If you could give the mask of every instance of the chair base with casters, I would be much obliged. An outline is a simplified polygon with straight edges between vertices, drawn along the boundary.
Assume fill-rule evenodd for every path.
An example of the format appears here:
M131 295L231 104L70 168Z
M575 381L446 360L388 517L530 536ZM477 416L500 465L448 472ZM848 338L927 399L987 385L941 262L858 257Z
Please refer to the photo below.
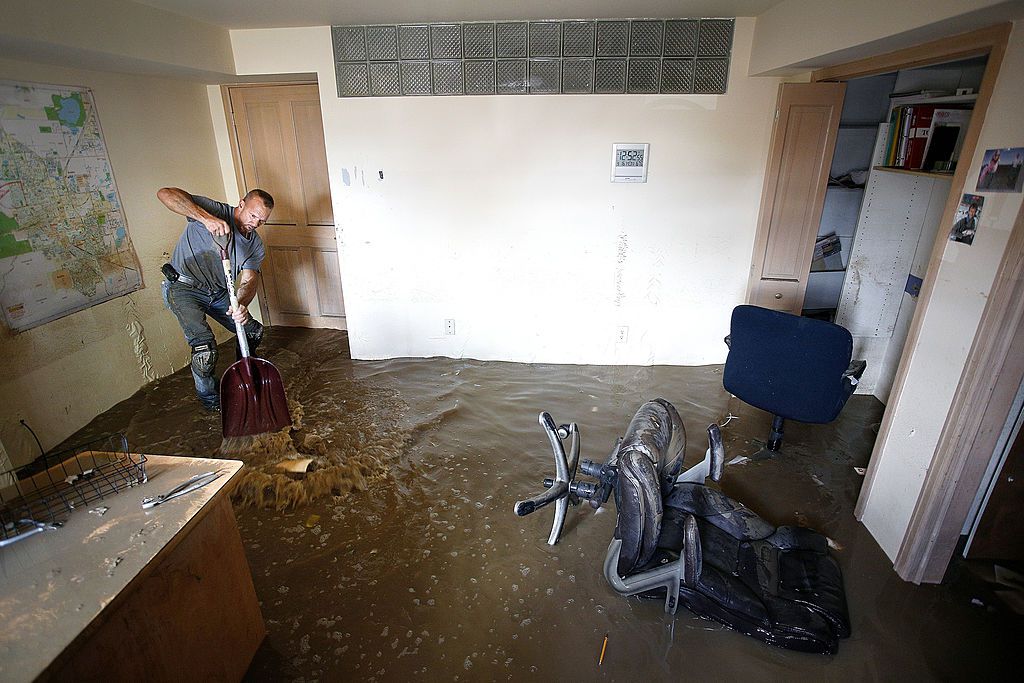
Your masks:
M733 310L729 335L724 339L729 349L723 373L723 387L744 402L773 414L773 421L765 449L771 453L777 452L782 444L785 420L821 424L834 421L854 391L866 367L866 361L852 360L853 338L847 329L832 323L750 305L740 305Z
M557 427L549 414L541 413L540 421L549 435L556 463L556 478L543 481L548 491L515 504L516 515L526 515L552 502L558 504L548 543L554 546L559 540L567 506L587 499L597 509L614 494L617 512L617 525L604 560L604 576L619 595L663 598L665 611L674 615L680 604L698 616L712 619L772 645L800 651L833 654L850 630L841 570L829 553L826 537L812 530L798 527L774 527L741 503L706 485L706 479L720 480L725 454L718 425L708 427L709 447L702 462L684 471L685 430L675 407L661 398L642 405L605 464L579 459L579 433L576 424ZM576 481L577 464L584 474L597 479L597 483ZM561 441L572 437L571 456L566 455Z

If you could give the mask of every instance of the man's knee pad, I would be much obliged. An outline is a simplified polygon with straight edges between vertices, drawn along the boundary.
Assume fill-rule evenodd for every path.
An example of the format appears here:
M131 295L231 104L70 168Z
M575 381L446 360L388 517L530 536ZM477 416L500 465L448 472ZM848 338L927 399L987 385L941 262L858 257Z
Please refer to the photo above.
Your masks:
M247 340L250 352L254 351L258 347L264 336L264 326L258 321L254 319L250 319L245 325L244 330Z
M199 376L208 378L213 376L216 367L217 355L217 349L214 342L197 345L192 347L192 353L191 366L193 371Z

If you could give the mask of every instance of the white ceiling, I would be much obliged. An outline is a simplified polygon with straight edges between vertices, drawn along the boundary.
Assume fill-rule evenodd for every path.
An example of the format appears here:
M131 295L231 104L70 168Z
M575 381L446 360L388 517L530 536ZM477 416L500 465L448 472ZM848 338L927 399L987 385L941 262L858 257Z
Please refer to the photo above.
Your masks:
M503 19L640 18L711 17L755 16L784 0L362 0L135 0L133 1L229 29L242 29L374 23L398 23Z

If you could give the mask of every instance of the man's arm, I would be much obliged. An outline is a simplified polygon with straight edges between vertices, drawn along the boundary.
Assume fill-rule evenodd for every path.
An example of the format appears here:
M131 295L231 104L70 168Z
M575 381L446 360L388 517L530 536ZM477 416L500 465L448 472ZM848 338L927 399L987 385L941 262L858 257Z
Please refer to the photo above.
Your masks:
M215 236L221 236L230 234L230 229L226 222L214 216L195 203L190 194L179 188L166 187L160 189L157 194L158 199L171 211L178 214L197 221L203 224L209 232Z
M247 269L243 269L240 273L239 281L236 290L236 295L239 305L237 310L230 308L228 312L238 323L245 324L249 319L249 315L247 307L255 297L259 278L258 271Z

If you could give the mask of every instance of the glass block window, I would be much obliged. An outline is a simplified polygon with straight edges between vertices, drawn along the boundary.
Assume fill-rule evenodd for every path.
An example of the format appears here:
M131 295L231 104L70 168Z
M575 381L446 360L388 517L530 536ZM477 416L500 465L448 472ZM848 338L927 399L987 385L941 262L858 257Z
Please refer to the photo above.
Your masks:
M678 18L670 19L631 19L443 22L423 24L332 25L332 37L338 97L360 97L565 94L725 94L727 87L735 20L731 18Z

